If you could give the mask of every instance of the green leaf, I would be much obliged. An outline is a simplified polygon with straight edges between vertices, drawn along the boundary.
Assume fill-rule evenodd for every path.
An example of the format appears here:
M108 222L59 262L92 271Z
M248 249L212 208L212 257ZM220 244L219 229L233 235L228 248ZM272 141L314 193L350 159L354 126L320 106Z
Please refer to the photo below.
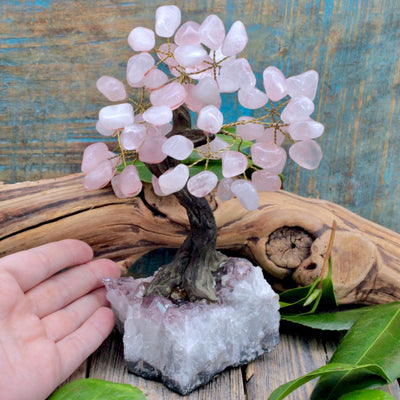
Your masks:
M304 303L303 306L305 307L311 304L318 299L319 300L321 296L321 290L316 288L317 289L314 289L312 293L306 298Z
M331 259L329 259L329 268L327 277L322 282L320 290L317 286L320 285L321 279L319 276L312 285L300 288L288 290L280 294L281 316L297 314L313 314L319 309L330 309L338 307L331 278L332 274L332 266ZM307 307L312 305L312 307L307 309Z
M144 182L151 183L152 181L152 174L148 168L146 167L144 163L138 160L135 163L135 165L138 171L141 181Z
M207 170L212 172L216 174L219 180L223 179L222 170L222 162L219 158L218 160L209 160L208 167L207 165ZM202 162L190 167L189 172L190 177L191 177L205 170L205 162Z
M358 376L361 380L367 377L376 377L381 384L386 384L387 377L382 368L377 365L372 364L366 365L360 365L356 366L351 364L337 363L332 363L321 367L301 377L291 381L281 386L273 391L268 400L279 400L283 399L288 395L301 386L314 379L319 377L330 376L337 373L347 373L351 372L354 376Z
M281 317L282 320L302 325L314 329L328 330L337 331L350 329L357 320L367 314L374 321L374 313L379 313L383 312L387 309L396 309L400 307L400 302L395 303L391 303L358 308L349 310L318 314L296 315L288 315L282 314Z
M329 258L329 266L328 273L325 279L323 279L322 284L322 290L321 295L320 302L324 309L332 309L337 307L338 305L334 291L334 289L332 279L332 260L333 259Z
M350 392L340 397L338 400L397 400L393 396L387 393L380 390L360 390L356 391Z
M392 381L400 376L400 307L395 307L382 310L371 315L367 314L357 320L344 338L332 357L329 363L348 363L356 365L374 364L379 365L388 377L388 381ZM319 399L323 398L327 400L338 398L341 395L353 390L371 388L381 385L379 378L373 377L361 379L351 371L344 372L339 372L322 377L313 391L311 399Z
M63 386L56 390L47 400L127 400L146 400L146 398L142 392L137 388L127 384L114 383L97 379L90 378L86 379L82 379L74 381Z
M148 168L146 167L144 163L138 160L135 160L135 162L132 161L134 160L127 160L126 165L130 165L134 163L134 164L138 170L139 176L142 182L152 183L152 174ZM120 173L124 170L125 166L123 163L122 164L118 166L117 171Z
M251 147L254 143L253 141L249 141L237 139L234 139L233 137L222 134L217 134L218 137L223 140L229 144L231 144L234 142L230 150L238 151L239 145L241 150L242 151Z
M280 293L279 298L280 302L281 310L286 307L298 308L297 306L303 306L308 297L312 294L320 281L320 277L311 285L307 286L298 288L290 289ZM299 309L304 312L301 308Z

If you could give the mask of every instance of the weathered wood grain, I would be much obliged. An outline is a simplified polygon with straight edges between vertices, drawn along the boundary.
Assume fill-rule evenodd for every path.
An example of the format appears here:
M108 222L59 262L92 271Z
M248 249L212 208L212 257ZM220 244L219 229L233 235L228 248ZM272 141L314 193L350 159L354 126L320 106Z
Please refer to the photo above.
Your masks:
M400 209L398 205L400 163L396 161L400 150L400 140L398 136L400 64L399 50L400 28L399 2L391 0L288 0L278 2L274 0L209 0L204 2L179 0L174 3L182 8L184 18L200 21L209 13L219 14L228 26L236 19L241 18L247 26L250 40L247 52L261 86L262 69L270 63L277 66L290 76L311 68L320 72L321 79L314 118L326 124L326 134L318 140L326 155L319 169L310 173L289 162L285 170L287 190L305 196L317 196L338 203L367 218L400 232ZM139 25L152 27L154 23L154 10L160 3L154 0L143 2L116 0L17 0L0 2L0 181L12 182L59 176L78 171L82 150L88 143L100 139L94 128L98 109L107 103L96 91L95 82L100 75L109 74L123 79L126 60L132 53L127 44L126 37L132 28ZM237 119L242 110L229 98L223 107L226 122Z

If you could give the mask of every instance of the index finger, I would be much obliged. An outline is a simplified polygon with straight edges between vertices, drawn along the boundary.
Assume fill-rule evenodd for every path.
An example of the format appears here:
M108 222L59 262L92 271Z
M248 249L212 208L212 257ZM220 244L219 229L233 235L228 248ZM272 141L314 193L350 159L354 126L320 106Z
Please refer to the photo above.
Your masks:
M6 256L0 260L0 268L5 268L8 272L12 274L24 292L25 292L56 273L65 268L83 264L89 261L93 258L93 252L90 246L81 241L73 239L67 239L47 244Z

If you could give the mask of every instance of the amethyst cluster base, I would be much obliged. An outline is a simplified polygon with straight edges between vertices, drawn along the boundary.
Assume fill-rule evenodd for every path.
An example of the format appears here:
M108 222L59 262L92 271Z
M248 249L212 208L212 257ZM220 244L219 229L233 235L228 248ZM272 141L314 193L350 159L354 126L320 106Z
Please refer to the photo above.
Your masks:
M204 301L178 303L166 298L152 295L144 298L144 291L154 277L136 279L129 277L106 280L107 296L117 317L119 327L123 334L125 358L130 371L142 377L161 381L169 388L181 394L186 394L209 381L217 374L228 367L245 364L275 347L279 341L279 303L278 298L264 278L260 268L243 259L229 258L214 274L218 303L212 303Z

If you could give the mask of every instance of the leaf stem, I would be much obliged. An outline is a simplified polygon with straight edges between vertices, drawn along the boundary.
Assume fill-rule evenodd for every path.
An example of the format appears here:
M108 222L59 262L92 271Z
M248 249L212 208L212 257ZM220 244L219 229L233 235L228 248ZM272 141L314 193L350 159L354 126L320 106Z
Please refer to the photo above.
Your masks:
M321 280L319 284L319 289L323 288L322 287L322 281L327 274L328 264L329 266L329 260L331 256L333 245L333 241L334 241L337 224L335 220L334 220L332 224L331 233L328 245L327 251L325 255L323 264L321 269L321 273L320 274Z

